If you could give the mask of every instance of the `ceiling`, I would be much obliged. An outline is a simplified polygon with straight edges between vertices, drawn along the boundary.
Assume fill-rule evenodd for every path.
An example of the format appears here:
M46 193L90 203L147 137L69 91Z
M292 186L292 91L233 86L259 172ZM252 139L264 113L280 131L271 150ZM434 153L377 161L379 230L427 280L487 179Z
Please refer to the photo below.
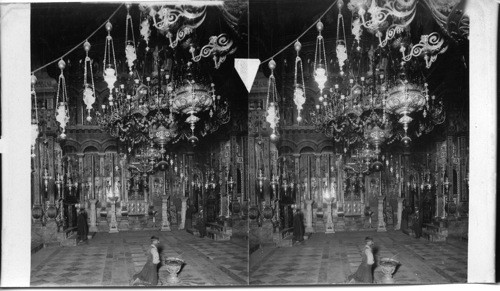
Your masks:
M219 78L231 91L233 87L239 87L237 96L247 91L239 90L243 85L235 73L231 61L234 57L243 58L249 57L264 60L295 40L304 31L331 5L333 1L321 0L253 0L249 1L226 1L223 7L237 18L237 24L232 35L239 47L219 71ZM120 4L70 3L32 3L31 35L32 69L58 57L82 41L100 25L118 8ZM468 39L459 40L448 39L449 47L445 54L440 55L430 69L424 71L431 90L444 98L446 106L458 106L467 111L469 83L468 68ZM417 42L420 33L443 30L433 20L429 9L425 4L427 0L419 2L417 9L417 15L411 25L411 32L416 38L412 41ZM208 39L208 31L230 30L222 17L221 9L210 7L213 17L206 18L204 29L199 30L200 39ZM113 27L112 35L117 46L124 41L126 9L123 5L112 19ZM328 39L335 36L338 9L334 7L322 19L325 26L324 34ZM106 33L105 29L101 29L89 40L92 45L91 53L95 57L102 58ZM137 5L133 5L130 12L135 22L136 39L140 38L138 31L140 12ZM314 43L317 33L314 27L299 40L303 43ZM294 50L291 46L276 58L277 62L286 57L293 64ZM84 57L83 47L68 55L70 61L78 61ZM344 7L344 15L347 36L350 37L350 12ZM59 74L56 64L47 68L50 75L55 78ZM117 49L117 58L124 56L122 50ZM261 67L267 75L267 63ZM333 46L327 47L327 51L333 51ZM278 74L281 68L277 67Z

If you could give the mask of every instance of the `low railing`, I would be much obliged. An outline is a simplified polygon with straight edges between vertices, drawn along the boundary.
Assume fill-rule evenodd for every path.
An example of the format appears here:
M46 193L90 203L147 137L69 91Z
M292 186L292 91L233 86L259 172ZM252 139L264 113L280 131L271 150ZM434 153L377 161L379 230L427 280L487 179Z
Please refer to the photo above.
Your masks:
M207 230L206 228L207 236L210 237L212 239L217 240L222 239L225 237L224 232L224 227L225 226L214 223L206 223Z
M224 228L224 227L225 226L214 223L206 223L206 225L208 229L218 231L223 232Z
M293 235L293 227L291 227L282 230L278 232L273 234L273 239L276 247L285 247L292 246L292 242L293 243L291 239L288 238L292 235Z
M287 228L280 231L280 236L282 240L289 236L289 235L293 235L293 227L289 227L291 228Z

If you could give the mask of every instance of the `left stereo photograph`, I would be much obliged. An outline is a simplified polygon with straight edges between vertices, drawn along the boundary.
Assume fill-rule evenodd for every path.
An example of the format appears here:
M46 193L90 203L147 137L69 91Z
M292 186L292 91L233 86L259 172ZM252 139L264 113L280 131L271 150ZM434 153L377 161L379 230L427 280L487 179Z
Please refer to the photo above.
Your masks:
M235 59L248 57L248 1L183 1L182 5L171 2L138 4L54 3L31 3L31 13L32 187L31 262L30 285L34 287L169 286L248 286L248 205L247 140L248 91L235 69Z

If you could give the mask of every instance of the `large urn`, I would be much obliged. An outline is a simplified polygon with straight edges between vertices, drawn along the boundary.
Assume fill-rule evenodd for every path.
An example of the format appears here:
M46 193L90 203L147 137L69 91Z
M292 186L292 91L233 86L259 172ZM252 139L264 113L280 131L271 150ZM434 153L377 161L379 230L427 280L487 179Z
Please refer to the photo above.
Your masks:
M57 208L54 206L56 205L50 204L47 209L46 212L47 217L52 220L56 218L57 214Z
M248 211L248 217L252 220L253 220L257 219L259 215L259 211L257 207L255 206L251 206Z
M241 206L239 202L240 201L234 200L236 201L232 201L232 203L230 205L230 209L233 214L238 214L241 210Z
M263 217L268 220L272 218L273 216L273 209L268 205L266 205L263 210L262 213L263 213Z
M165 264L167 271L169 274L166 280L168 282L166 283L174 284L179 283L178 273L179 273L181 269L185 262L182 259L173 257L169 257L165 259Z
M32 211L32 215L33 219L38 220L40 220L42 218L43 214L43 210L41 206L42 205L34 205Z
M393 275L398 265L400 265L400 262L396 260L389 258L382 258L380 261L379 265L384 275L382 279L381 283L388 284L394 284L395 282L393 278Z

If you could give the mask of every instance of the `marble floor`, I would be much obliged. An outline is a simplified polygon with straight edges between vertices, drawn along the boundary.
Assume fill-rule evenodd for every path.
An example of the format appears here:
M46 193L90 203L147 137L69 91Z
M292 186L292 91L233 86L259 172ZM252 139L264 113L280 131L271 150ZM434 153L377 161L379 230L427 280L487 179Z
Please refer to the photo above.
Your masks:
M31 256L31 287L112 286L128 286L131 276L141 270L144 265L151 235L159 235L163 249L162 255L182 258L186 263L179 275L181 286L212 286L247 285L249 280L251 285L314 285L341 284L345 282L348 275L356 270L361 260L361 253L364 243L364 237L369 235L374 238L377 250L376 258L393 257L401 262L393 277L397 284L462 283L467 282L467 241L451 241L440 243L415 238L393 231L383 233L371 232L349 232L330 234L317 233L312 235L308 240L300 244L284 248L264 247L252 253L248 262L247 240L216 241L206 238L199 238L183 231L162 232L144 231L143 232L97 233L88 244L81 244L75 247L46 247ZM380 282L383 274L378 266L374 271L375 282ZM167 271L162 266L159 273L160 281L166 282Z
M49 247L41 250L31 256L31 287L111 286L128 286L131 276L140 271L146 261L146 253L149 247L149 239L152 234L160 237L163 257L178 257L183 259L186 263L179 274L180 281L177 285L186 286L248 285L248 261L247 242L243 240L215 241L208 238L198 238L184 231L159 232L155 231L143 231L141 232L122 232L114 234L104 233L97 233L88 244L80 244L74 247ZM159 272L159 279L166 284L167 271L163 266Z
M364 244L364 238L368 235L374 238L377 258L389 257L398 260L401 264L396 271L393 278L397 284L461 283L465 283L467 279L467 241L451 241L444 243L432 242L422 239L416 239L397 231L381 232L347 232L331 234L318 233L312 235L306 242L285 248L261 248L250 255L250 285L276 285L341 284L345 283L347 276L356 270L362 259L361 254ZM380 283L383 275L379 266L374 269L374 283Z

